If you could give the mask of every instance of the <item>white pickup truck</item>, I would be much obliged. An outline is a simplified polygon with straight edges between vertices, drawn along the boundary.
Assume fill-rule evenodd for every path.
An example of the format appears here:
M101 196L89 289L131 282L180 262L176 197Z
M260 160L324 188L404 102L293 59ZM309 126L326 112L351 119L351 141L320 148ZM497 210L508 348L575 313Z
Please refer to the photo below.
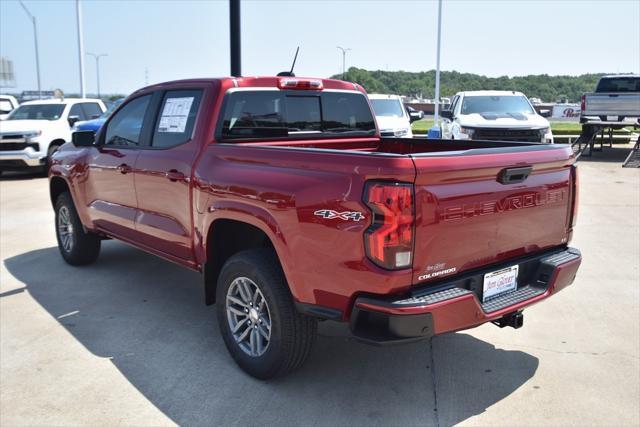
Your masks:
M13 111L6 119L0 122L0 173L9 170L16 170L37 167L46 169L48 165L48 159L63 143L71 141L71 128L77 121L88 120L100 116L106 109L104 103L98 99L73 99L51 99L25 102Z
M368 96L374 111L376 120L382 137L394 137L413 138L411 124L416 118L412 117L405 108L400 97L396 95L380 94L369 94Z
M512 91L469 91L457 93L453 99L450 108L441 112L443 118L442 129L442 139L459 139L515 141L553 143L553 137L549 122L537 113L526 96L520 92Z
M580 118L581 122L585 122L593 118L598 118L602 121L622 121L626 118L636 118L640 117L640 75L611 75L602 77L597 84L595 92L584 94L581 99L581 113Z
M8 95L0 95L0 120L6 119L11 111L18 107L19 103L17 101L15 97Z

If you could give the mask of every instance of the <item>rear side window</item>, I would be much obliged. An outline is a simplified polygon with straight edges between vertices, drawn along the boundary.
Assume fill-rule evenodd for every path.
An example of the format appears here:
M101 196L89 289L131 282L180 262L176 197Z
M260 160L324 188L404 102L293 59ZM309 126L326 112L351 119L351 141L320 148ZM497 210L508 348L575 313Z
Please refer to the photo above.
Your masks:
M167 148L182 144L191 139L202 94L202 90L177 90L166 92L160 108L153 135L152 146L159 148Z
M615 77L613 78L604 78L600 80L597 87L596 92L640 92L640 77Z
M151 95L144 95L129 102L120 109L111 119L107 125L105 133L105 144L119 146L138 146L140 142L140 135L144 121L145 115L151 99Z
M69 117L76 117L81 121L87 120L87 118L82 108L81 104L75 104L73 105L72 105L70 110L69 113Z
M303 135L334 136L338 134L375 134L375 123L365 96L359 93L337 92L329 92L311 93L307 91L269 91L239 91L230 93L226 100L222 124L222 139L229 139L281 137L299 137Z
M102 110L99 105L98 103L83 103L82 106L83 109L87 118L90 119L94 119L100 117L102 114Z

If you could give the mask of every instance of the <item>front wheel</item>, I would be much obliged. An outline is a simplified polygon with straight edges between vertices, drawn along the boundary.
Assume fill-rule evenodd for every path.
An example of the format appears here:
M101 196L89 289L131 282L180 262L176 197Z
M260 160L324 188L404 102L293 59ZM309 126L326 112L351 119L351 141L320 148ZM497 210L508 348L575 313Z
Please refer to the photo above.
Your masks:
M285 375L301 366L309 355L317 333L317 321L297 312L285 278L275 254L267 249L256 249L239 253L230 258L223 267L217 285L217 317L220 330L226 346L236 363L248 374L260 379L268 379Z
M101 243L99 236L85 231L79 218L70 194L66 192L60 195L56 200L55 209L56 236L59 250L63 258L68 264L76 266L89 264L95 261L99 255Z

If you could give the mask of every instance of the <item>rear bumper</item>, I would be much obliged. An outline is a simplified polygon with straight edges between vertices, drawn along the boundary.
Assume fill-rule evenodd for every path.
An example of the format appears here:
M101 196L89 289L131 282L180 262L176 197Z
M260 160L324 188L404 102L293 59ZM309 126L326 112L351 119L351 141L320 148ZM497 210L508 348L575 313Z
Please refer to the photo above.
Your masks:
M453 279L415 290L408 296L402 298L360 297L356 299L350 321L351 331L356 338L369 343L380 345L408 342L439 334L471 328L487 322L499 320L556 293L573 282L581 261L580 251L573 248L566 248L523 259L462 275ZM514 290L483 303L481 301L484 274L515 264L519 265L518 288Z

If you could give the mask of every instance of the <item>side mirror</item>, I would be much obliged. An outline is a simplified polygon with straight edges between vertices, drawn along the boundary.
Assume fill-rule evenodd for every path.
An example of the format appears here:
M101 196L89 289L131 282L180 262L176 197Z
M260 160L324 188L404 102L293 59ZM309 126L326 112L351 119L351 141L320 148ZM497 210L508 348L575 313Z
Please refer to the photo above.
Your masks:
M79 116L75 115L73 116L69 116L68 119L69 126L71 127L77 122L80 120Z
M453 120L453 111L449 109L448 109L440 111L440 114L442 118L445 118L449 120Z
M72 142L74 146L79 147L89 147L95 145L96 138L95 137L96 135L94 131L87 130L89 131L77 131L72 133Z

